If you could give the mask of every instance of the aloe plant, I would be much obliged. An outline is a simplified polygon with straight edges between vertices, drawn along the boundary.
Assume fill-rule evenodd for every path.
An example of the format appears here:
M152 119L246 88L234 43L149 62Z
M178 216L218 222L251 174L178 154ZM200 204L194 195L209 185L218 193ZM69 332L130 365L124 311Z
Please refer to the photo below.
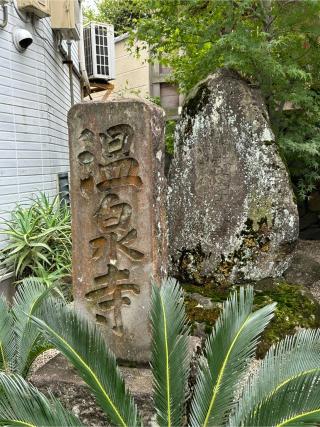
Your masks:
M8 237L8 242L4 248L0 250L0 266L15 273L16 278L21 279L29 275L47 277L44 272L54 273L61 278L70 272L71 266L71 216L70 211L64 203L61 203L59 197L57 196L51 200L45 193L40 193L36 198L32 200L30 206L26 207L18 204L12 213L11 219L2 221L4 226L4 230L0 232Z
M175 281L167 279L160 289L153 285L151 307L152 347L152 367L154 382L154 401L158 425L174 427L183 425L186 419L190 427L207 426L255 426L316 425L320 423L320 330L302 330L292 337L288 337L270 349L257 374L249 376L238 398L240 383L245 379L254 356L260 335L273 316L275 303L253 312L253 288L249 286L233 293L224 304L222 313L205 345L204 354L201 360L189 414L185 414L187 383L190 364L188 346L188 329L183 300L183 292ZM98 328L61 301L49 298L44 301L36 316L31 314L31 319L48 341L66 356L90 388L107 417L113 425L126 426L138 426L142 424L136 405L126 388L113 355L108 349ZM69 412L52 396L46 397L19 376L1 373L0 384L3 391L0 396L0 424L33 426L48 425L78 426L82 423Z

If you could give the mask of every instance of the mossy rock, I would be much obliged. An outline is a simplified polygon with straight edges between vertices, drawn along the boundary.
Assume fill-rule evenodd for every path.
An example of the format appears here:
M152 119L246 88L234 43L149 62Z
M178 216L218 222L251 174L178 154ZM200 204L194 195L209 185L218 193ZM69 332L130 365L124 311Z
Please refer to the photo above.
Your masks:
M277 302L277 305L274 318L264 332L260 343L257 350L257 357L263 357L272 344L276 343L287 335L294 334L300 328L316 328L320 326L319 306L308 294L302 286L289 284L285 282L280 283L276 283L273 287L268 290L261 291L261 293L257 292L255 296L255 308L259 308L272 302Z
M257 350L257 358L263 357L272 344L276 343L287 335L293 334L300 328L315 328L320 327L320 313L319 306L307 293L302 286L289 284L285 282L270 281L263 284L260 289L258 283L256 288L254 302L254 309L258 309L273 302L277 302L277 305L274 318L264 332L260 343ZM219 303L225 301L231 291L238 287L227 288L215 287L211 285L201 287L190 284L184 284L183 287L186 293L186 311L192 326L196 322L205 323L207 332L210 332L221 311L219 304L210 310L199 307L198 303L188 295L195 292L210 298L212 302Z
M212 309L206 309L199 307L198 302L190 298L186 297L185 301L186 305L186 310L188 318L191 322L192 327L196 322L201 323L205 323L207 332L211 332L212 326L218 318L220 314L221 310L218 306Z

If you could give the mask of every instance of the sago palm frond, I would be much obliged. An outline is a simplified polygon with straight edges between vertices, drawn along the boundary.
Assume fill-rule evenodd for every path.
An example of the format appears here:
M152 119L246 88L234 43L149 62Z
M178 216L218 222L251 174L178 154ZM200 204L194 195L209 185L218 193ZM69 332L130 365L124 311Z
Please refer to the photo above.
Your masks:
M229 422L230 427L236 425L241 425L260 404L265 399L270 399L273 395L277 395L290 383L299 378L303 378L312 375L316 376L320 375L320 329L316 330L303 330L292 336L287 337L269 350L265 358L261 363L258 374L251 378L242 391L242 396Z
M0 370L4 371L8 373L11 372L16 350L15 343L15 337L13 327L13 321L8 304L3 296L0 296Z
M14 372L24 376L25 375L32 362L39 353L37 350L37 343L40 339L41 334L36 324L32 322L29 316L36 314L42 303L54 290L54 286L47 287L40 279L30 277L23 280L19 286L13 300L12 313L14 324L16 352L15 363L13 370Z
M226 420L234 404L234 394L238 383L247 369L248 365L254 356L256 347L261 333L270 321L273 315L275 304L268 305L252 313L253 301L253 287L249 286L245 288L240 288L239 295L235 292L224 304L223 311L215 325L212 333L207 340L205 348L205 356L200 363L200 368L191 409L191 426L221 426Z
M186 317L182 290L176 281L172 279L164 281L160 290L155 284L152 289L151 310L152 340L152 367L154 382L154 397L155 407L157 411L157 420L159 425L167 427L176 426L181 426L184 408L185 398L185 394L189 369L188 332L186 325Z
M299 376L287 382L284 386L280 388L274 393L270 395L256 406L254 410L243 420L242 425L248 427L254 427L275 426L279 427L286 426L319 425L320 421L320 372L316 374L310 373L303 376Z
M77 370L79 374L88 385L110 421L116 425L132 427L140 424L137 412L137 408L131 396L127 391L123 380L118 369L114 355L107 349L105 341L97 326L91 323L77 312L60 303L48 299L42 307L39 317L31 317L35 322L48 340L56 348L62 352L69 360Z
M60 426L69 427L77 427L83 425L74 415L62 407L59 401L53 397L47 398L33 386L25 381L22 377L15 375L8 375L0 372L0 386L1 390L0 397L0 425L13 426L21 426L32 427L49 426L56 427Z

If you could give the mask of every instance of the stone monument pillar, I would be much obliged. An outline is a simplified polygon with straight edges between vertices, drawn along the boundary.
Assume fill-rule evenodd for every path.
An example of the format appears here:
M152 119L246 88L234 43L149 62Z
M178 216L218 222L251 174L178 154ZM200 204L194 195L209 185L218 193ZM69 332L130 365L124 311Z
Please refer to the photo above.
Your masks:
M150 102L133 99L126 99L107 102L78 104L69 111L69 138L70 150L73 262L73 280L75 306L102 327L109 347L119 359L141 362L148 362L150 341L149 326L149 307L152 279L159 281L167 272L167 237L165 205L164 150L164 111Z

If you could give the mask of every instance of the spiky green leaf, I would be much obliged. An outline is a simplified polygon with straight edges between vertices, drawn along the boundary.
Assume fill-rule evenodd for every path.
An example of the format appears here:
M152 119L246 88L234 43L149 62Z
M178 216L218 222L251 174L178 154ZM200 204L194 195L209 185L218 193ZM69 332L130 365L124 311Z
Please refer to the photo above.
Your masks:
M13 370L14 372L25 376L33 360L39 353L34 351L40 339L40 332L36 324L32 322L29 316L36 314L42 303L54 290L55 286L53 285L48 287L38 278L29 277L23 280L19 286L13 300L12 311L12 315L14 323L15 335L15 343L16 347ZM47 348L43 347L42 351Z
M132 427L140 424L136 406L131 396L127 391L123 380L118 369L114 355L108 350L104 339L98 327L87 320L74 310L62 304L47 300L42 309L40 317L31 317L50 342L67 357L90 388L109 420L116 425Z
M285 388L288 383L296 379L305 377L309 375L320 375L320 329L317 330L302 330L292 336L287 337L269 350L264 360L262 361L257 375L251 377L242 392L242 396L237 405L234 414L230 417L229 426L239 425L244 424L250 413L254 412L259 405L264 399L268 399Z
M0 369L8 373L11 372L15 354L16 352L15 339L15 335L13 327L13 321L8 304L4 297L0 295Z
M153 284L151 304L152 346L152 366L154 382L154 399L158 424L166 427L182 425L182 419L184 408L186 387L189 370L188 329L186 325L186 317L182 290L180 288L178 283L172 279L168 279L162 283L160 290L156 285Z
M320 421L320 372L315 373L309 373L303 376L299 376L288 381L284 386L280 388L274 393L270 395L254 408L243 421L242 425L247 427L284 426L319 425Z
M253 301L253 287L240 288L239 295L235 292L224 304L222 313L215 325L212 334L207 340L205 348L205 355L200 364L200 370L195 388L195 392L192 404L191 421L192 426L215 426L222 425L226 420L234 404L234 394L239 382L246 370L255 353L260 334L271 320L275 308L275 304L268 305L252 313Z
M51 395L50 399L46 397L34 387L25 381L22 377L0 373L0 425L13 426L37 427L44 426L56 427L61 426L82 426L82 423L71 413L62 407L61 403Z

